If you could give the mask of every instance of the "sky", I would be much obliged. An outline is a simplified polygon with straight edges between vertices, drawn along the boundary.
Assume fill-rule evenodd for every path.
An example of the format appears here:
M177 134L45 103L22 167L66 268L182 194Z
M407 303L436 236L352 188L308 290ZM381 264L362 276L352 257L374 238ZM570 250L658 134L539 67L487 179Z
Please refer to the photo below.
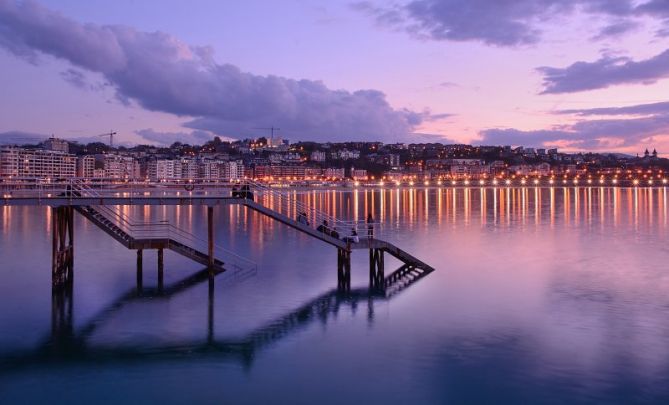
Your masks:
M177 141L200 144L216 135L232 140L269 135L268 126L280 127L279 135L291 141L334 141L431 142L558 147L563 150L637 153L649 148L669 157L669 0L496 0L320 1L304 0L224 2L213 0L86 0L0 1L0 142L54 135L84 142L106 139L97 135L116 130L118 142L168 144Z

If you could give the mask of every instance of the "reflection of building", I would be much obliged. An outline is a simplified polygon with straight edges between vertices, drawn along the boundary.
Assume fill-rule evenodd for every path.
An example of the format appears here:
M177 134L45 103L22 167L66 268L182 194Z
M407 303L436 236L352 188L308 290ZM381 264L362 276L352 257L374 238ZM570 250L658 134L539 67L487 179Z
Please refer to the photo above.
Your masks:
M52 177L74 177L76 174L76 156L62 152L46 150L32 150L13 147L2 147L0 150L0 176L27 177L45 178Z

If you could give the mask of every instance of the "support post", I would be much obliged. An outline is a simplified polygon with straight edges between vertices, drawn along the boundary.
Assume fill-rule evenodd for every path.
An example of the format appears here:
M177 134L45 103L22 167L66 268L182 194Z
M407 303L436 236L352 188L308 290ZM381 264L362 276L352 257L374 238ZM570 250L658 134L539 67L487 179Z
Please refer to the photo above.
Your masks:
M214 264L215 263L214 258L214 242L213 219L213 206L207 206L207 212L208 234L208 266L210 271L213 270Z
M74 242L73 235L73 223L74 211L72 207L64 206L50 208L52 211L52 288L59 289L70 285L73 281L73 246Z
M383 290L384 286L384 252L380 249L370 249L369 253L370 257L370 274L369 272L370 288L379 290Z
M338 283L338 287L339 291L344 292L350 291L350 270L351 272L350 256L351 252L347 250L337 248Z

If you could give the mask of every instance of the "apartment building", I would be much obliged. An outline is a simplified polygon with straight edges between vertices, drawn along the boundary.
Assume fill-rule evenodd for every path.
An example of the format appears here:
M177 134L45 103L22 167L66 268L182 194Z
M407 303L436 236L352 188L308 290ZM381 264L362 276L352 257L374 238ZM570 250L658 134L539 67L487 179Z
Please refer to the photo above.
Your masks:
M95 169L95 157L90 155L85 155L87 156L82 156L77 159L77 169L76 173L77 177L88 178L93 178Z
M104 177L112 179L137 179L141 177L141 172L139 162L134 158L129 156L125 156L110 154L108 154L103 156Z
M59 151L54 151L38 149L33 150L14 147L0 147L0 176L5 177L58 178L76 177L76 156Z

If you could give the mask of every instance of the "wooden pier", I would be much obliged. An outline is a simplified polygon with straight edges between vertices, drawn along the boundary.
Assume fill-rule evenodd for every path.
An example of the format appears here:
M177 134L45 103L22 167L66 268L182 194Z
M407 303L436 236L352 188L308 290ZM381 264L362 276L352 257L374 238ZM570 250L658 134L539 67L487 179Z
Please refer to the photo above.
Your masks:
M337 285L343 291L350 290L351 264L351 255L354 250L369 250L369 273L370 287L385 288L384 268L385 264L384 253L389 254L402 262L407 271L421 271L432 272L434 268L388 241L370 237L361 237L357 243L335 237L329 232L324 232L316 228L315 224L330 222L332 229L349 229L350 223L332 217L327 214L302 205L286 194L252 182L248 182L242 198L239 193L235 196L228 190L218 194L190 195L186 196L174 195L124 195L117 190L94 189L79 182L73 182L63 191L36 196L13 196L0 199L0 205L47 205L53 207L53 287L67 286L73 276L74 245L72 219L75 210L128 249L137 250L137 278L142 279L143 250L157 250L159 279L162 279L164 249L168 249L212 269L222 270L225 266L225 262L215 256L213 210L214 206L240 205L245 207L332 246L337 249ZM201 249L172 236L185 232L168 224L129 224L128 220L112 211L109 206L158 206L183 205L207 206L207 229L206 246ZM291 209L282 210L288 212L308 211L316 220L312 225L256 201L253 196L269 195ZM133 227L133 234L127 230L128 226Z

